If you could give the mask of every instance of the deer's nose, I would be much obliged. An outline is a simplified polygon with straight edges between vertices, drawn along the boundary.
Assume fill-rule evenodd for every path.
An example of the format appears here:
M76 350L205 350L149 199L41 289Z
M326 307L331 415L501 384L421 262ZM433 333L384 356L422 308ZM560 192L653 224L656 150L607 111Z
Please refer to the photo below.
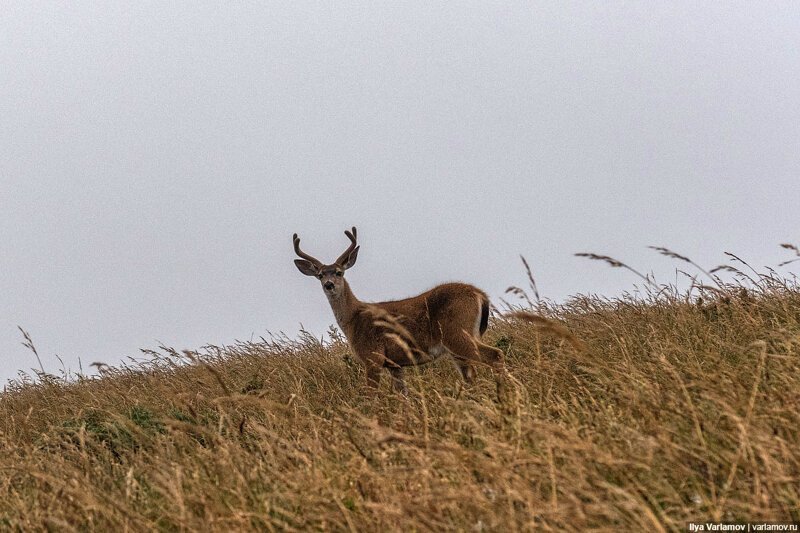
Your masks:
M334 284L332 281L328 281L324 283L324 289L329 291L333 290L334 286Z

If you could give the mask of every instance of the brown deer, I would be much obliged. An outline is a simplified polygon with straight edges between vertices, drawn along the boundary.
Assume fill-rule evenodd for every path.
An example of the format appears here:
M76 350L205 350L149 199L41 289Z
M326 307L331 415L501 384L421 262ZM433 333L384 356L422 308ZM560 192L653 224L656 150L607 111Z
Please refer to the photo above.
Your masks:
M293 237L294 250L301 259L296 259L295 264L302 274L318 278L328 299L337 322L346 337L353 352L365 364L368 386L378 388L382 368L388 369L392 377L395 390L405 394L407 390L403 378L403 367L428 363L447 353L451 354L466 383L473 380L475 363L488 364L497 372L498 381L505 372L501 350L482 343L480 339L487 327L489 314L489 300L485 293L472 285L461 283L448 283L437 286L417 296L401 300L372 303L362 302L354 294L344 276L345 271L355 264L359 250L356 227L344 232L351 242L348 248L333 264L325 265L300 249L300 239L296 233Z

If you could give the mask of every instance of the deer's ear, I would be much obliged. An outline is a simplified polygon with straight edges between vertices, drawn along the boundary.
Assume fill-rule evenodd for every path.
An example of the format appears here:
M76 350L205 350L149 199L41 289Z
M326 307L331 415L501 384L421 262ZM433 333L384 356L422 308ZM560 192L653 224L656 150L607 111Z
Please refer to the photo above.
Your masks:
M294 262L300 272L308 276L317 276L318 272L317 268L309 261L302 259L295 259Z
M349 255L344 265L342 265L343 269L345 269L345 270L350 268L355 264L360 246L357 246Z

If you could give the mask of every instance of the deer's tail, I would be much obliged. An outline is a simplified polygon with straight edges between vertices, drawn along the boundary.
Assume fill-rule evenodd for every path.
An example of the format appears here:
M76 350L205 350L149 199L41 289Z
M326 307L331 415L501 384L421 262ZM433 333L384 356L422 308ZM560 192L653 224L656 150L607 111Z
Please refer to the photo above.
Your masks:
M479 327L479 331L480 335L483 335L487 329L488 325L488 321L490 309L489 304L488 298L484 295L482 295L481 302L481 314Z

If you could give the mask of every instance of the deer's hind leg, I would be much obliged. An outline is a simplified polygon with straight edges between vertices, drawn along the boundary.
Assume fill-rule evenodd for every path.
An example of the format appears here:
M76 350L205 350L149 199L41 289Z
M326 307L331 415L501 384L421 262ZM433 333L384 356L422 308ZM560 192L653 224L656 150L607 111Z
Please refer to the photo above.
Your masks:
M505 368L503 352L498 348L485 344L476 338L475 341L482 362L489 365L497 372L505 373Z
M442 343L452 355L459 370L466 383L470 383L473 381L475 372L474 367L474 363L481 362L481 358L478 346L474 340L465 330L459 331L452 331L442 336Z
M475 372L473 364L467 360L458 357L454 355L454 360L457 367L463 378L466 383L471 384L474 380Z
M470 382L474 373L473 366L476 363L484 364L489 366L498 373L505 373L502 350L486 345L478 339L469 334L465 329L460 332L451 332L451 334L443 336L443 343L446 347L453 355L459 368L464 376L465 381Z

